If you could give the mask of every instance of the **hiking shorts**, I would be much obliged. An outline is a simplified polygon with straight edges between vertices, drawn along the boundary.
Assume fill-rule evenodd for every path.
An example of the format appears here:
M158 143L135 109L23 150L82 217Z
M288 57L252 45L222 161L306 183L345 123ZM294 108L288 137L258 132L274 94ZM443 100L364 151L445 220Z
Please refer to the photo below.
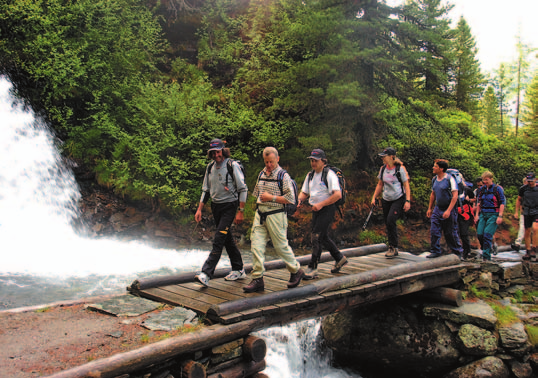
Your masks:
M533 224L533 223L538 222L538 214L535 214L531 215L524 215L524 223L525 229L527 229L532 228Z

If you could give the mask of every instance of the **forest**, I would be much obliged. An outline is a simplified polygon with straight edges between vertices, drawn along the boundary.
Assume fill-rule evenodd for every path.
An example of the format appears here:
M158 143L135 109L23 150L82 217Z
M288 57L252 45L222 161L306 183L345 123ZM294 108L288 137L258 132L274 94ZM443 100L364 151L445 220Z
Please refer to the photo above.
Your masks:
M0 0L0 73L12 83L15 97L42 117L54 133L63 155L93 173L98 183L127 198L145 201L175 216L197 208L209 141L215 137L225 140L234 158L244 162L249 190L263 165L261 150L272 145L281 151L281 163L300 184L310 168L307 157L313 148L324 148L331 163L342 168L350 182L366 172L374 181L380 164L376 154L388 145L394 147L410 172L413 203L426 206L431 188L433 159L445 158L470 181L489 169L508 196L511 211L523 176L536 168L538 143L538 73L532 69L535 58L532 47L518 41L519 60L501 65L494 73L482 72L472 31L463 16L454 26L448 15L451 7L440 0L409 0L394 8L379 0ZM350 195L350 201L368 201L372 197ZM357 192L368 187L349 186Z

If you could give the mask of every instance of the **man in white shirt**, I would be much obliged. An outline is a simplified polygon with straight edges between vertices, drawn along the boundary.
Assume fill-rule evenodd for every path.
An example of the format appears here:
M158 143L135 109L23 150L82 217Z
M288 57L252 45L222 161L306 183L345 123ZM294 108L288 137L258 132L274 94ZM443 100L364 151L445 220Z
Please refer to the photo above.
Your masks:
M333 222L336 209L335 203L341 198L342 194L337 175L327 165L327 159L324 151L320 149L314 149L309 157L312 169L307 175L303 184L299 197L299 207L302 206L302 202L308 198L313 211L312 220L312 232L311 236L313 253L311 260L305 274L304 279L314 279L317 275L317 268L321 255L323 246L328 249L331 255L335 260L335 264L332 273L338 273L343 266L348 262L345 256L341 253L332 239L328 236L328 230Z

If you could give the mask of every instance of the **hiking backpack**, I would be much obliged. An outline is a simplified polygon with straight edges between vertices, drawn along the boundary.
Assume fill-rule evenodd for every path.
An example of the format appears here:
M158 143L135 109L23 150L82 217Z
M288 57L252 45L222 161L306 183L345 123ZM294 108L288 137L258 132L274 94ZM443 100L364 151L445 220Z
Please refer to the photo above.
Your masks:
M327 177L329 169L333 171L336 175L338 179L339 184L341 193L341 198L334 203L337 207L342 216L340 208L345 204L347 194L345 177L342 170L340 168L330 165L326 165L323 169L321 178L324 183L328 188L328 182ZM308 186L314 175L315 171L313 169L308 176Z
M501 201L499 191L499 185L497 184L493 184L493 194L497 201L497 203L500 207ZM487 189L486 185L483 186L477 190L476 197L477 202L478 202L482 205L482 200L481 196Z
M232 177L235 185L235 178L233 170L233 162L237 163L241 170L243 174L243 177L246 178L246 174L245 169L240 160L228 159L227 162L227 173L226 178L225 187L228 188L228 177ZM206 174L209 176L213 167L215 163L215 160L208 165Z
M457 169L453 168L450 168L446 170L447 174L455 179L458 191L458 207L462 206L466 196L465 191L465 183L462 174Z
M295 181L287 171L283 169L281 169L278 174L276 180L272 179L261 179L263 173L263 169L258 176L258 180L268 181L272 182L277 181L282 196L284 195L283 188L283 184L284 174L288 173L291 182L292 190L294 193L295 199L295 203L288 203L284 204L284 211L289 219L293 219L293 214L297 211L298 203L298 190L297 185Z

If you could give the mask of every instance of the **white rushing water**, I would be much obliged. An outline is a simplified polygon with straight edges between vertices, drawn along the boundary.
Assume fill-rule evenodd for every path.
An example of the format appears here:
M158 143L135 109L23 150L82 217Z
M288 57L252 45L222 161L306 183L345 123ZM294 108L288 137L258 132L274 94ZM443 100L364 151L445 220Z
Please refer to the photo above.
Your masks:
M12 106L13 99L8 92L12 85L0 76L0 117L2 124L0 128L0 241L1 245L0 282L0 309L42 304L90 296L125 292L125 287L138 277L172 274L199 269L208 255L208 251L155 249L141 243L89 238L77 234L70 225L78 213L77 205L80 195L74 176L59 154L54 137L45 126L35 119L31 112L23 111L20 106ZM275 327L257 333L267 341L268 349L266 374L272 377L321 377L330 378L361 377L359 375L330 367L331 357L319 338L320 320L310 320L282 327ZM219 265L229 267L229 261L224 257Z

